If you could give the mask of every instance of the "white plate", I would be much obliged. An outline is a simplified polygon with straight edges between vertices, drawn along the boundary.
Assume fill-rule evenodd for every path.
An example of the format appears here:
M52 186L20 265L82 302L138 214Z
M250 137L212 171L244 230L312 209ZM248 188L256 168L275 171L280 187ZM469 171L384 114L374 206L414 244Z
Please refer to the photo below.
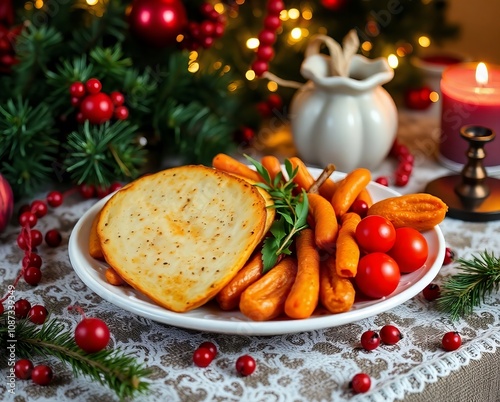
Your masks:
M443 235L439 227L423 233L429 245L429 256L424 266L415 272L403 275L397 288L390 296L375 300L356 302L349 312L337 314L330 314L324 311L319 311L309 318L301 320L280 319L264 322L253 322L237 311L225 312L219 309L215 303L209 303L188 313L175 313L157 305L148 298L130 287L114 286L108 284L105 278L106 264L91 257L88 252L88 240L92 221L109 197L97 203L84 214L74 227L69 242L69 257L75 271L86 285L104 299L124 309L143 317L149 318L155 321L179 327L210 332L249 335L274 335L314 330L337 326L357 321L384 312L405 302L423 290L435 277L441 268L445 253L445 243ZM399 194L391 189L372 182L367 186L374 201L394 196ZM332 179L337 180L345 176L342 172L333 172ZM310 172L317 177L321 171L311 167Z

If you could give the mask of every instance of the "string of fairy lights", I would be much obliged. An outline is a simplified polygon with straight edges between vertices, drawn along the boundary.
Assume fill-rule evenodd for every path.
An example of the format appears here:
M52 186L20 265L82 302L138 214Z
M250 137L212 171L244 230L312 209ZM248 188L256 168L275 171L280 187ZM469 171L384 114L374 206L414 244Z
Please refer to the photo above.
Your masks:
M309 23L314 19L314 13L312 8L305 1L300 8L293 8L285 9L281 12L280 17L282 24L276 34L281 35L286 35L285 39L290 46L298 44L302 41L307 40L312 34L308 28ZM401 58L408 57L414 53L413 47L409 42L397 43L393 49L388 49L386 56L390 68L397 69ZM102 16L109 0L78 0L75 4L75 8L84 8L98 17ZM238 7L228 7L220 2L215 2L212 7L221 14L225 13L230 18L236 18L238 14ZM196 50L190 52L188 70L195 74L200 68L199 54ZM252 52L259 48L259 39L257 38L258 32L249 33L245 41L246 48ZM46 5L44 0L26 1L24 6L26 10L43 10ZM366 31L375 38L379 32L378 24L374 21L367 21ZM368 40L361 42L360 49L362 54L368 57L374 45ZM428 48L431 44L431 39L425 35L421 35L416 41L421 48ZM213 67L224 73L230 72L231 67L227 65L223 67L221 61L216 61ZM275 92L280 88L275 81L269 81L266 88L271 92ZM251 81L257 78L256 73L249 68L245 74L245 79ZM263 17L264 10L253 7L252 12L256 19ZM439 93L432 91L429 96L432 102L437 102L439 98ZM315 28L315 33L326 34L328 30L324 27ZM229 91L234 91L239 87L238 83L233 83L228 87ZM243 6L246 0L237 0L233 2L238 6ZM179 42L184 39L181 33L177 38ZM425 3L430 0L421 0Z

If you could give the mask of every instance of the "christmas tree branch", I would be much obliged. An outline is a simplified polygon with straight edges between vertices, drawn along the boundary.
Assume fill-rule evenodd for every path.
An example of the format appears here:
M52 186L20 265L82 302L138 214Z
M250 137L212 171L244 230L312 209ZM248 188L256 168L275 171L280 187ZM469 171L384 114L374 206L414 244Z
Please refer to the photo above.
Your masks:
M438 307L444 311L449 313L454 320L472 313L474 308L485 302L486 297L495 291L500 290L500 258L491 253L485 251L469 259L459 259L459 272L448 279L443 283L441 296L438 300Z
M66 330L63 324L54 319L50 319L43 326L38 327L25 320L18 321L16 325L16 353L25 358L29 358L35 355L53 356L70 365L75 375L84 375L110 388L121 398L130 397L136 394L145 392L148 388L148 384L141 379L149 374L149 370L137 363L132 356L124 354L118 350L104 350L98 353L88 354L82 351L76 344L72 333ZM7 325L1 325L0 330L0 343L6 343ZM5 318L2 324L6 323Z

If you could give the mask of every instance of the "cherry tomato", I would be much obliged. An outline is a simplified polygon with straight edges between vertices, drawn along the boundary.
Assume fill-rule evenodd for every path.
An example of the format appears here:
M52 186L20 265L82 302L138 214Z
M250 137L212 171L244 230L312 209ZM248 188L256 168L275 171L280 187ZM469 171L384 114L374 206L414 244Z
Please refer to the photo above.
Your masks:
M396 239L393 247L387 252L397 263L400 269L401 273L410 273L422 267L428 258L428 245L426 239L420 232L413 228L409 227L404 227L396 229Z
M378 215L370 215L362 219L357 226L355 234L356 240L360 247L367 252L387 252L392 248L396 239L396 231L392 223L387 219Z
M360 291L367 296L373 298L379 298L390 295L398 286L401 274L398 265L395 260L385 253L379 252L374 252L363 256L359 261L357 273L355 277L355 282Z

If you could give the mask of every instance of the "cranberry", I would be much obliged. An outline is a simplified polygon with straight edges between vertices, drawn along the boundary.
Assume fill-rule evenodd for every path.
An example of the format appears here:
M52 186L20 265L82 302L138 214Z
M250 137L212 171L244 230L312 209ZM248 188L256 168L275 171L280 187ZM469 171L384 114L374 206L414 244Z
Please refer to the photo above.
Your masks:
M30 378L34 367L32 362L30 360L26 359L21 359L16 362L14 367L15 375L17 378L25 380Z
M51 247L56 247L60 245L62 241L62 237L59 231L55 229L50 229L52 230L47 231L45 235L45 242Z
M94 197L95 195L95 187L92 185L87 184L83 184L79 186L79 191L81 195L84 199L89 199Z
M41 280L42 276L42 272L41 269L33 266L28 266L24 271L23 276L25 281L29 284L34 286L38 284Z
M368 392L371 386L371 379L367 374L363 373L357 373L352 379L349 385L352 389L354 393L358 394L360 393L364 393Z
M449 351L453 351L457 349L461 346L462 342L461 337L459 333L455 331L453 331L445 333L442 339L442 346L444 350Z
M361 337L361 344L364 349L368 351L374 350L376 348L380 345L380 337L375 331L369 330L363 333Z
M440 289L439 285L431 283L424 288L422 292L424 297L427 301L433 301L440 297Z
M46 215L48 210L46 203L40 200L35 200L31 203L30 207L31 211L32 212L39 218L40 218Z
M63 196L61 192L57 191L51 191L47 196L47 203L52 207L56 207L60 206L63 202Z
M248 355L243 355L238 358L236 362L236 369L241 375L246 376L247 376L251 374L255 371L256 367L256 363L253 357L252 357Z
M211 342L207 341L199 345L199 348L204 348L209 349L212 354L214 358L217 354L217 348L215 344Z
M29 311L28 316L29 320L34 323L40 325L44 323L48 315L48 312L44 306L40 305L33 305Z
M14 307L15 314L16 318L21 319L26 318L31 308L31 304L25 299L20 299L15 302Z
M75 327L75 342L81 349L88 353L95 353L104 349L110 341L110 333L106 324L101 320L97 318L85 318Z
M129 109L125 106L117 106L114 111L114 115L116 119L121 120L125 120L128 118L129 114Z
M393 345L399 342L403 337L399 329L396 327L392 325L386 325L381 328L380 332L380 336L383 343L389 345Z
M356 199L352 204L350 208L350 212L352 212L356 213L362 218L366 217L369 207L366 201L360 199Z
M86 92L85 85L81 82L78 81L71 84L69 91L71 96L73 97L80 98L84 96Z
M443 265L448 265L452 263L454 261L455 257L455 253L448 247L447 246L445 253L444 262L443 260Z
M387 177L383 176L379 177L374 181L377 183L384 186L389 186L389 181Z
M19 217L19 224L23 227L27 225L31 228L33 228L37 223L38 219L36 215L30 211L27 211L22 213Z
M124 95L120 92L116 91L112 92L111 91L110 97L112 101L115 106L120 106L124 104L125 100L125 99Z
M32 252L24 257L23 258L23 267L33 266L41 269L42 261L41 257L37 254Z
M52 381L53 375L52 369L49 366L45 365L39 365L35 367L34 367L31 373L31 377L33 382L39 385L47 385Z
M196 366L201 367L207 367L212 361L214 357L214 356L213 352L209 349L204 347L199 347L194 351L193 356L193 362Z
M86 83L86 88L89 94L96 94L100 92L102 88L102 84L101 83L98 79L94 78L90 78Z

